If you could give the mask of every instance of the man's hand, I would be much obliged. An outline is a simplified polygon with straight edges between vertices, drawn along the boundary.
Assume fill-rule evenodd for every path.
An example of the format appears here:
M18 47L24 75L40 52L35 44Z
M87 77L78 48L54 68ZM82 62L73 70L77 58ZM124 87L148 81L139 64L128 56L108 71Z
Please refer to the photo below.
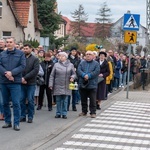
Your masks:
M6 75L11 77L12 75L11 71L6 71L5 74Z
M14 81L14 77L12 76L8 78L10 81Z
M6 70L5 75L7 78L12 77L12 75L11 71L7 71Z
M11 72L10 71L6 71L5 74L6 78L11 81L14 81L14 77L13 77Z
M85 75L84 78L86 80L90 79L89 78L88 75Z
M100 77L103 77L103 74L99 74Z
M27 82L23 77L22 80L22 84L26 84Z
M50 86L49 88L52 90L53 90L53 87Z

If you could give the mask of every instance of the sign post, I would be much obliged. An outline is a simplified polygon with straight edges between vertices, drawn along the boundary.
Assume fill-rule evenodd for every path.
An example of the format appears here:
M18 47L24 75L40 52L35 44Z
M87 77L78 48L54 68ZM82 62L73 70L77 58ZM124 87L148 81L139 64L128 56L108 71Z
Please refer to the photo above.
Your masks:
M124 30L138 31L139 30L140 22L140 15L136 14L124 14L123 29Z
M49 37L40 37L40 46L41 44L44 48L44 51L47 51L49 46Z
M136 44L137 40L137 32L135 31L125 31L124 36L124 42L130 44Z
M127 90L126 97L128 100L129 96L129 85L130 75L130 71L131 57L131 45L130 43L128 47L129 55L129 60L128 65L128 69L127 82Z
M128 100L129 96L129 86L130 72L131 56L131 44L135 44L137 41L137 32L135 32L139 30L140 22L140 15L136 14L124 14L123 29L124 31L125 29L124 36L124 42L130 45L128 47L129 55L128 70L127 85L127 92L126 97Z

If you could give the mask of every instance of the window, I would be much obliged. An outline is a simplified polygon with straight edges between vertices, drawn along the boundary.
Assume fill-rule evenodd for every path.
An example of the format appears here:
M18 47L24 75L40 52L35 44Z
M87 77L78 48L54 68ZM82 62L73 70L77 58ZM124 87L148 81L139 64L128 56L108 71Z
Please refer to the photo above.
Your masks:
M0 20L2 17L2 2L0 2Z
M31 40L31 36L32 35L28 34L28 40Z
M3 31L3 38L11 37L11 32L9 31Z

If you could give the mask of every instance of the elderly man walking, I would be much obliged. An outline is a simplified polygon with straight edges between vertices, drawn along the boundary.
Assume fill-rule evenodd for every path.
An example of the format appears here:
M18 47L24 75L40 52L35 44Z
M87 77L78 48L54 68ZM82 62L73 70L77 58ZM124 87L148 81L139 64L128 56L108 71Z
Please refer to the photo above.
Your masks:
M100 67L99 63L94 60L94 55L92 51L87 51L86 53L85 60L84 60L79 64L77 74L78 72L79 84L79 90L81 97L82 114L81 112L79 115L80 116L86 116L88 111L88 98L90 99L90 103L89 107L91 118L95 118L96 116L96 93L97 89L98 77L100 71Z

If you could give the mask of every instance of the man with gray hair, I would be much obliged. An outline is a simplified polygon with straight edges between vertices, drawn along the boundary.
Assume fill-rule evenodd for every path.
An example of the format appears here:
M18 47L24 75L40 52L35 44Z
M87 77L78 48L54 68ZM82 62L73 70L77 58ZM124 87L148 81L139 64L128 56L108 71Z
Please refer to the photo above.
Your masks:
M100 72L100 66L98 62L94 60L94 55L92 51L87 51L86 53L85 60L84 60L79 64L77 72L78 73L79 83L79 90L81 97L82 114L81 112L79 115L80 116L86 116L88 111L88 98L90 99L90 103L89 107L91 118L95 118L96 116L96 96L98 80L98 76Z

